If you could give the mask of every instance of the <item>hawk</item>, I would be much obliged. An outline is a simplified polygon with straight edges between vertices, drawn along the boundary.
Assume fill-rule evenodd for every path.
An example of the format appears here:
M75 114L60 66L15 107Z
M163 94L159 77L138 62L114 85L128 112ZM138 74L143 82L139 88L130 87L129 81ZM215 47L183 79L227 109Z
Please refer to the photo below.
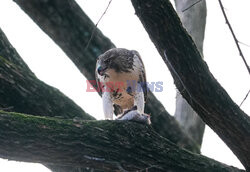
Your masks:
M144 106L147 96L147 92L146 75L144 65L140 56L138 52L134 50L129 50L122 48L113 48L101 55L97 58L95 74L96 74L96 79L98 86L98 91L101 91L103 103L103 107L105 119L113 119L113 113L120 116L132 110L132 111L136 110L136 114L144 115Z

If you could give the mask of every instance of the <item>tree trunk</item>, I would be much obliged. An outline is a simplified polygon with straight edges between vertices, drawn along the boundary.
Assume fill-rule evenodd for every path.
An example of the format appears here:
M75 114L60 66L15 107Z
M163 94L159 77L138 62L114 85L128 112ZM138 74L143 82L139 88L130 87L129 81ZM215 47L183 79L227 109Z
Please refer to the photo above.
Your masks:
M206 20L206 1L204 0L197 3L199 1L189 0L175 0L176 9L177 13L180 18L183 25L192 38L198 49L201 55L203 54L203 46L205 30ZM205 127L205 124L197 114L177 90L176 101L176 106L175 117L181 126L192 139L197 142L197 144L201 146Z
M203 120L208 125L212 128L227 145L238 158L247 170L250 171L250 117L242 111L232 100L225 90L220 85L210 72L207 65L202 58L190 36L182 26L180 21L170 2L167 0L158 0L157 2L153 0L132 0L136 13L143 24L153 42L169 68L174 79L177 87L183 96Z
M89 18L73 0L53 0L49 1L39 0L23 0L19 1L15 1L34 21L41 28L63 50L88 80L94 80L95 76L95 70L96 58L107 50L114 47L111 41L103 35L99 29L97 28L92 39L91 39L91 32L95 29L95 25ZM150 92L148 97L149 97L144 111L152 115L151 117L152 121L152 125L158 133L180 146L194 152L199 152L199 146L189 137L188 137L180 127L177 122L165 109L162 104L158 101L154 95ZM86 47L90 39L91 41L87 48Z
M92 168L103 171L164 171L207 172L215 171L226 172L232 172L243 171L236 168L225 165L216 161L197 154L181 149L166 139L154 132L150 126L126 121L82 121L74 122L70 120L64 120L52 118L30 116L25 114L9 113L0 111L0 156L8 159L42 163L53 165L61 165L87 168Z

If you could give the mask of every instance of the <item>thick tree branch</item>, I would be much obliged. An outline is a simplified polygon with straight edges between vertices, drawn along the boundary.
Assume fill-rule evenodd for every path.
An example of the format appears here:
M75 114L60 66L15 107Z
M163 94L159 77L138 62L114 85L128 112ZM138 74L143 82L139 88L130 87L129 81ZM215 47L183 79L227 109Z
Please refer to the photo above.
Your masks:
M68 98L58 90L52 87L47 85L38 79L31 71L16 51L11 45L4 34L0 28L0 109L6 109L6 108L10 111L14 111L18 112L38 115L42 116L46 115L51 116L58 114L63 117L73 119L71 118L77 117L83 119L95 119L86 113L70 99Z
M171 4L168 0L158 0L157 2L153 0L132 0L136 13L140 19L163 59L170 69L175 81L177 87L183 96L204 121L208 125L212 128L234 153L249 172L250 170L250 117L242 111L232 100L225 90L220 85L210 72L206 64L202 59L201 56L191 38L183 28L179 19Z
M130 171L151 169L149 171L171 171L204 172L219 171L224 172L243 171L226 165L200 155L189 152L179 148L153 131L151 127L146 125L131 122L117 121L82 121L74 122L70 120L64 120L42 117L38 117L21 114L4 112L0 110L0 157L9 159L57 165L61 165L79 167L91 167L105 171Z
M68 119L78 118L83 119L94 119L93 117L86 113L77 105L70 99L63 94L58 90L52 87L47 85L38 79L32 72L9 42L4 34L0 28L0 109L4 110L13 111L42 116L46 115L51 116L60 115L57 117L62 117ZM75 169L74 167L69 171L67 168L67 172L73 172ZM54 169L58 167L51 166L49 167ZM62 170L59 172L63 172Z
M53 0L49 1L39 0L20 0L15 1L38 25L49 37L55 41L74 63L87 79L92 80L95 78L94 74L96 59L100 54L111 48L115 47L109 39L103 35L99 29L97 29L90 43L88 43L92 32L95 27L95 25L89 18L73 0ZM174 118L170 116L163 106L152 93L149 93L149 97L145 111L148 113L152 114L152 124L158 133L174 142L175 144L195 152L199 152L199 148L196 143L184 133ZM88 48L86 50L85 47L88 44Z
M175 0L175 4L177 13L180 18L183 25L194 41L200 53L203 54L203 45L205 32L206 18L207 9L206 8L206 0L199 1L195 0ZM191 138L197 142L201 146L205 127L204 123L201 119L187 102L177 90L176 103L175 118L184 129Z
M82 10L74 0L52 0L48 1L40 0L32 1L34 0L14 0L22 9L26 13L30 16L39 27L62 49L73 62L85 77L90 80L95 80L95 70L96 58L101 54L111 48L114 48L115 46L108 38L104 36L101 32L90 19ZM96 30L93 36L92 34L93 30ZM89 42L90 38L92 40Z

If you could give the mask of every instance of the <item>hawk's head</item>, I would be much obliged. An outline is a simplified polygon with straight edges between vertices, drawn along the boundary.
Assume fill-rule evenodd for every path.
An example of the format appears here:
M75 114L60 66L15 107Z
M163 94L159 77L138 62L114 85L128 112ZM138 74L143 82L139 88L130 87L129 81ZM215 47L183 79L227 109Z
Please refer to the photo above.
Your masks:
M96 71L99 75L104 76L107 70L112 69L119 73L120 72L130 72L132 68L133 70L133 65L134 59L133 61L134 54L135 56L137 52L132 50L132 51L126 49L120 48L115 48L108 50L108 51L101 55L97 58L96 69Z

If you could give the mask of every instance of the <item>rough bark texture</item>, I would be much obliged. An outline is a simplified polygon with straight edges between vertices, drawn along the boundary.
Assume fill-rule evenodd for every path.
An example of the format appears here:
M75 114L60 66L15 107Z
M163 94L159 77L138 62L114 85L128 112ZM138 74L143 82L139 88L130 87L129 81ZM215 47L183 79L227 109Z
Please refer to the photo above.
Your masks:
M164 107L159 101L154 101L157 100L152 92L148 92L148 99L145 108L145 112L151 112L153 109L153 113L151 113L151 120L153 128L157 131L157 133L170 140L174 143L182 148L184 148L195 153L200 153L200 147L195 143L194 145L194 141L188 137L185 133L181 128L177 121L166 111Z
M43 31L55 41L74 63L87 79L92 80L95 78L94 74L96 59L99 55L109 49L115 47L108 38L107 38L97 29L87 49L86 46L91 37L91 33L95 27L94 23L90 20L77 4L72 0L51 0L47 1L41 0L21 0L19 1L15 1L38 25ZM149 93L149 97L146 106L145 112L152 114L152 125L158 133L174 142L178 145L195 152L199 152L199 146L190 138L182 130L174 118L170 116L163 106L152 93Z
M86 113L70 99L68 98L57 89L47 85L36 77L21 58L16 51L11 45L4 34L0 28L0 109L2 109L24 113L42 116L53 116L58 115L67 118L71 119L77 117L83 119L95 119Z
M176 86L183 96L203 120L208 125L213 129L234 153L242 163L247 170L250 171L250 117L242 111L232 100L225 90L220 85L210 72L207 65L203 60L194 43L191 38L183 28L179 19L171 4L168 0L158 0L157 2L153 0L132 0L136 13L143 24L153 42L169 68L174 78Z
M71 119L75 118L82 119L95 119L85 112L77 105L70 99L63 94L57 89L47 85L36 77L21 58L14 48L11 45L4 34L0 28L0 110L2 109L10 111L13 111L30 114L44 116L54 116L62 118ZM72 171L68 170L66 172L74 172L75 168L71 168ZM50 166L51 170L55 168L54 166Z
M154 132L150 126L140 124L131 122L119 121L82 121L74 122L70 120L63 120L52 118L30 116L28 115L0 111L0 157L5 158L30 162L34 162L57 165L61 165L87 168L88 167L103 171L134 171L138 170L147 171L170 171L179 172L183 171L188 172L205 172L218 171L222 172L243 171L236 168L231 167L200 155L189 152L178 147L171 142Z
M175 4L177 13L180 18L183 25L192 38L198 49L201 54L203 54L203 46L205 30L207 9L206 8L206 1L204 0L196 4L197 0L175 0ZM187 134L195 141L200 145L202 144L203 134L204 134L205 124L197 114L182 96L179 91L177 91L176 100L176 106L175 117L176 119Z

